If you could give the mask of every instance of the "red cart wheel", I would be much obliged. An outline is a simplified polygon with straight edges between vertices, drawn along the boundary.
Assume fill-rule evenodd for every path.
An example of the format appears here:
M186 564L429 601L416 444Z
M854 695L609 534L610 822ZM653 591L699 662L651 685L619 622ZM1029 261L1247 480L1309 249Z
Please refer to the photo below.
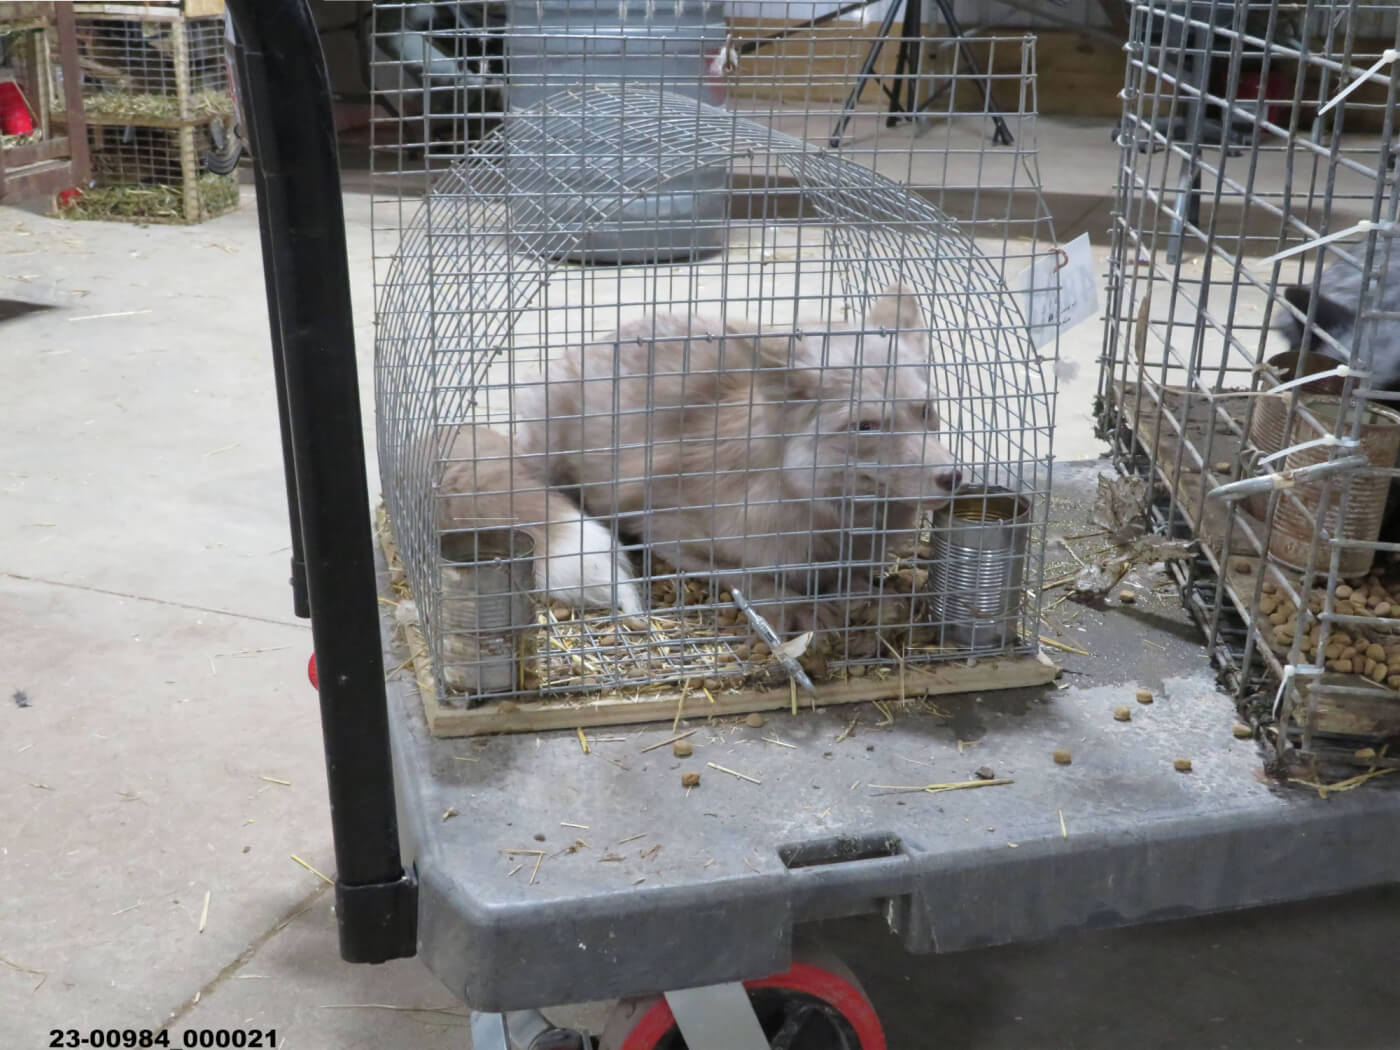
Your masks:
M852 973L836 959L823 956L797 960L787 972L761 979L744 982L756 1015L772 1050L886 1050L885 1038L875 1010ZM604 1028L598 1050L687 1050L687 1045L663 996L622 1000L615 1005Z

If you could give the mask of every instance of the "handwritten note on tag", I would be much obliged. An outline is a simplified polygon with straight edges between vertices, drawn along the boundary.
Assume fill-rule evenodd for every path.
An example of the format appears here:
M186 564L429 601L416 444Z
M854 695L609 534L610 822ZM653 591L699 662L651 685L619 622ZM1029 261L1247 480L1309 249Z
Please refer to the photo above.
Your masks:
M1032 341L1037 348L1052 342L1058 335L1098 313L1097 281L1087 232L1066 245L1039 258L1015 278L1013 289L1020 297L1022 308L1029 324Z

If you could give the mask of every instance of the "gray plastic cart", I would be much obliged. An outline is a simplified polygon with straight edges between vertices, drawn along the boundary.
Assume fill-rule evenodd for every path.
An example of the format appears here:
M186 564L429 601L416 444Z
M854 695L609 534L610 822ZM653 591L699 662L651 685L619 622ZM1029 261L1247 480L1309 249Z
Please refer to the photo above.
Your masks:
M909 952L952 951L1330 894L1393 881L1400 868L1400 795L1373 789L1331 797L1266 781L1256 745L1231 737L1232 702L1199 686L1206 668L1195 644L1164 633L1162 650L1098 651L1072 687L940 700L943 718L917 714L880 727L869 713L841 710L771 718L765 728L702 725L696 737L704 785L687 794L667 741L670 724L597 735L586 758L574 732L454 742L429 736L413 680L393 674L392 622L380 613L388 576L371 537L335 137L325 68L306 0L230 0L240 42L240 79L254 154L292 526L294 605L312 623L337 863L336 907L343 958L367 964L415 954L474 1009L475 1050L605 1047L611 1050L873 1050L886 1046L877 1017L851 973L802 942L808 923L841 916L881 915ZM538 1007L618 998L602 1039L552 1027ZM1012 784L936 795L912 790L927 781L968 781L982 765ZM1074 509L1093 477L1061 469L1055 499ZM1110 711L1132 693L1127 683L1152 683L1158 694L1121 723ZM1071 750L1072 765L1052 762L1055 749ZM1191 773L1173 768L1178 756L1191 757ZM980 741L964 755L959 738Z

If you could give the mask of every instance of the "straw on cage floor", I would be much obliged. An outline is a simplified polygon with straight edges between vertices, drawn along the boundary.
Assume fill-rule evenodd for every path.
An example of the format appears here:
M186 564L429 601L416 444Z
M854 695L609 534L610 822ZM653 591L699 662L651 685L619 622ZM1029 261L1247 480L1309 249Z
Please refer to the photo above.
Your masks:
M895 700L914 705L930 695L1042 685L1054 679L1060 671L1044 654L971 658L928 663L939 648L936 625L918 623L924 600L914 596L922 570L903 559L893 564L884 586L908 594L856 609L854 623L871 629L851 632L845 638L821 636L797 657L817 687L814 694L799 693L766 643L754 640L737 606L711 604L710 587L691 578L677 595L676 577L657 577L652 588L653 608L645 618L622 619L555 606L536 610L537 629L522 644L521 693L468 708L468 697L439 689L422 626L415 618L402 623L409 656L399 666L413 668L431 732L440 737L680 719L684 715L727 715L874 700ZM384 507L377 512L378 534L386 556L393 605L413 600ZM890 625L881 631L876 620L883 615Z

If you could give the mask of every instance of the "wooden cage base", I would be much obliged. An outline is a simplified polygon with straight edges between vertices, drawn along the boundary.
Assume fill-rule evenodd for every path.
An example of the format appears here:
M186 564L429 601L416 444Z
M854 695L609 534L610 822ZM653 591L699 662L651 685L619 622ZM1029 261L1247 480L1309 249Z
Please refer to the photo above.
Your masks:
M416 648L414 667L430 732L437 737L457 737L499 733L570 729L678 720L685 717L725 717L765 711L814 709L824 706L869 701L909 701L937 695L1046 685L1060 675L1060 668L1042 654L978 659L970 662L927 665L906 669L902 681L897 673L883 679L867 677L816 684L815 695L797 691L795 685L744 688L734 691L679 690L635 696L589 696L489 702L473 708L439 701L424 648Z
M469 707L464 696L460 701L440 700L426 640L418 621L404 624L404 637L410 656L404 666L412 669L418 686L429 731L436 737L456 737L676 721L683 717L720 717L779 710L812 710L823 706L871 701L915 702L930 696L1041 686L1058 678L1062 670L1043 653L968 659L900 668L891 661L888 674L871 673L862 677L818 683L814 694L798 691L794 683L717 690L698 687L632 694L586 694L491 701ZM383 507L378 512L378 531L394 589L406 589L401 562Z

